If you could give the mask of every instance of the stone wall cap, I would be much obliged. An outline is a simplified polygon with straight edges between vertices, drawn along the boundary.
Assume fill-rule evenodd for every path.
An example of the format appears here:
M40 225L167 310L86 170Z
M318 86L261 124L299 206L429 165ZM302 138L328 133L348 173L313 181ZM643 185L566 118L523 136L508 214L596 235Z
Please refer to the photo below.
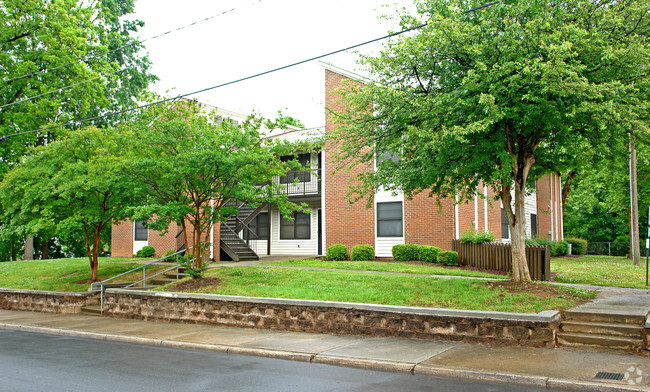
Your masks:
M214 300L263 304L298 306L325 307L353 310L360 310L397 313L460 318L487 319L508 321L527 322L541 322L548 323L560 320L560 312L556 310L546 310L536 314L470 310L416 307L340 302L327 301L250 297L195 293L163 292L153 292L140 290L118 289L107 289L106 293L113 293L139 296L187 299Z
M0 288L0 294L4 293L13 294L18 294L41 295L64 296L74 296L83 297L92 296L95 294L91 292L62 292L54 291L36 290L20 289Z

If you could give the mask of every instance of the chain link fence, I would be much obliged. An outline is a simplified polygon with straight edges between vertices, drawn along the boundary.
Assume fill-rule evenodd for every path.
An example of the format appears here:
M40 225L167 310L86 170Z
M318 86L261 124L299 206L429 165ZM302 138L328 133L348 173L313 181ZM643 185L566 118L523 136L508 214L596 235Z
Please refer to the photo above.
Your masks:
M625 256L629 253L630 243L628 242L588 242L587 253L589 255L597 255L620 256Z

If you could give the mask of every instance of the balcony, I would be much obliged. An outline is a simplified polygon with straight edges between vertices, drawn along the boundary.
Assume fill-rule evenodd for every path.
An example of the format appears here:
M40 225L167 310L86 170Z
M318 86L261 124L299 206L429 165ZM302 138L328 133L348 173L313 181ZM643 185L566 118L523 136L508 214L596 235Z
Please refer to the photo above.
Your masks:
M278 177L274 177L274 182L280 186L281 192L285 193L290 196L298 196L307 197L320 196L321 192L321 183L320 179L321 171L320 169L314 169L311 171L290 171L286 176Z

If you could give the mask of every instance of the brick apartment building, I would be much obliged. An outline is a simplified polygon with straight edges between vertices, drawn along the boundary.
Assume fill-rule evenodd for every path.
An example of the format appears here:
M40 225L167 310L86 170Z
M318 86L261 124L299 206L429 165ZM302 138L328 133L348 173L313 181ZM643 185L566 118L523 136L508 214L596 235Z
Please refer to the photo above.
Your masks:
M437 246L448 250L452 248L452 240L457 239L461 233L471 228L490 231L503 241L509 241L508 227L504 220L500 202L493 200L494 193L489 187L478 187L474 200L458 205L453 200L443 199L439 207L435 199L423 193L408 200L403 195L380 192L375 194L372 208L367 208L364 201L349 203L345 198L351 179L360 170L370 170L374 168L357 166L354 170L334 172L333 150L326 147L321 153L299 154L299 161L311 171L290 173L285 177L274 179L283 184L291 200L305 202L309 207L309 213L295 213L293 221L284 219L273 206L262 206L254 210L243 208L238 217L216 227L211 234L213 246L210 256L217 260L223 257L236 260L242 260L268 254L285 255L322 255L329 245L340 243L350 248L358 244L374 245L377 257L390 257L392 245L408 243ZM563 240L563 224L560 176L551 173L537 181L535 191L525 198L527 237L536 236L553 240ZM179 249L182 241L179 227L170 227L169 233L162 236L135 223L127 221L112 227L112 255L117 256L130 256L144 245L154 245L158 254ZM292 139L310 137L328 132L333 126L330 110L336 111L338 103L333 91L346 79L361 80L358 76L332 66L325 65L326 114L326 129L306 130L295 128L272 131L269 137ZM254 254L236 254L242 246L248 247Z

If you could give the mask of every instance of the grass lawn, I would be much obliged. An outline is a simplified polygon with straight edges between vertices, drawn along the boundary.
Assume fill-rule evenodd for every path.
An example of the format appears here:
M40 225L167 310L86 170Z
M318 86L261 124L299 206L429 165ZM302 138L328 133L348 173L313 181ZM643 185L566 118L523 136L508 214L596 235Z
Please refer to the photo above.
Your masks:
M90 267L88 258L81 258L4 262L0 262L0 287L7 288L56 291L71 292L80 292L89 290ZM127 271L139 265L131 262L142 258L100 258L98 268L98 281L103 280ZM124 281L138 280L142 277L142 272L137 272L132 276L125 276Z
M429 265L412 264L395 262L354 261L327 261L312 259L304 260L291 260L282 262L266 263L260 263L266 265L289 266L331 268L336 269L355 270L392 272L422 274L453 276L474 277L499 278L507 278L507 276L457 268L451 268L433 264Z
M209 270L206 274L206 278L215 278L219 280L214 284L191 290L192 292L259 297L305 299L410 306L534 313L544 310L570 308L594 295L581 290L558 289L543 285L545 291L552 291L554 295L534 296L524 290L513 293L501 287L489 287L485 282L466 279L449 279L419 276L372 274L354 272L243 267L231 267ZM171 284L158 290L174 290Z
M645 285L645 277L646 271L644 258L640 266L634 266L631 260L623 257L587 255L580 257L573 257L553 258L551 262L551 269L552 273L556 273L555 278L556 282L585 284L605 286L612 286L632 288L648 288Z

